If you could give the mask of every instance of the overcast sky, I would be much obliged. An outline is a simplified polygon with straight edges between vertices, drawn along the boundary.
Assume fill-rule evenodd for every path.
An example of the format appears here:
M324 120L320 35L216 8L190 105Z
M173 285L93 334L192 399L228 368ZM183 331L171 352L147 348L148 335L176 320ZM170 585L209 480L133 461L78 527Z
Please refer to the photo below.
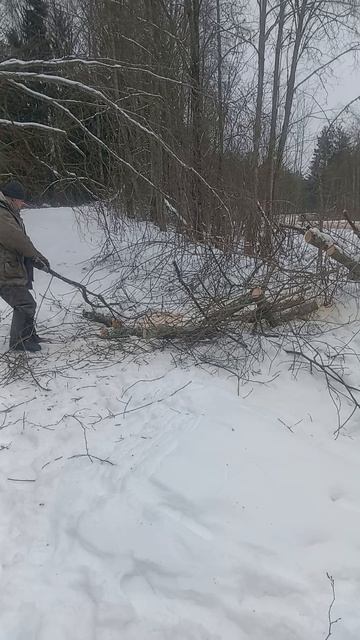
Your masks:
M342 108L349 102L360 94L360 63L355 62L351 54L340 64L338 64L334 67L335 75L326 82L326 87L328 92L327 105L329 109L334 109L334 113ZM354 105L355 110L359 108Z
M348 54L342 61L335 64L330 72L323 77L321 84L316 77L309 84L304 86L308 106L312 109L313 115L307 122L306 129L304 153L302 171L307 172L309 166L318 135L323 127L328 125L350 101L360 95L360 62L355 61L353 54ZM339 123L345 125L353 123L352 113L360 113L360 101L355 103L347 113L342 114Z

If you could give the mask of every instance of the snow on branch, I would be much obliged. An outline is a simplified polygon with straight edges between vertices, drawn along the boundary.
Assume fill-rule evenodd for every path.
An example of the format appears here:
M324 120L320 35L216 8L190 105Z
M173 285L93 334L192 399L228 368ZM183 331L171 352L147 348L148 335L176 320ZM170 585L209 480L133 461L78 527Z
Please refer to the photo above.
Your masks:
M125 166L149 184L153 188L159 191L159 188L154 185L147 177L139 172L128 162L122 158L114 151L102 140L88 129L81 120L76 117L70 110L59 102L54 98L38 91L32 89L21 83L11 80L11 84L31 96L49 103L66 114L69 118L79 126L85 135L87 137L95 142L104 149L119 162ZM82 151L73 143L70 140L69 143L75 146L82 155L84 155Z
M355 258L348 254L347 251L328 234L323 232L316 228L312 228L307 230L304 236L305 242L325 252L327 256L343 266L349 271L349 278L356 281L360 280L360 262Z
M67 132L62 129L55 127L36 122L22 122L4 119L0 119L0 126L9 127L23 128L28 129L33 128L45 131L46 132L50 132L60 134L67 136Z
M0 64L0 77L11 80L17 78L21 78L26 81L41 81L51 84L68 86L79 91L93 95L108 105L117 112L129 123L134 127L138 129L157 142L166 152L169 156L183 168L192 173L204 184L218 201L227 213L230 219L231 215L226 204L216 191L198 171L193 167L189 165L180 158L162 138L162 137L146 126L138 121L111 99L106 96L103 92L81 82L60 76L43 73L20 71L3 71ZM126 164L120 157L115 154L120 161ZM49 99L55 101L49 95ZM98 137L94 136L98 141ZM146 179L147 183L150 180Z
M22 122L4 119L0 119L0 127L10 127L24 129L34 129L43 131L49 133L59 134L66 137L68 144L76 150L80 155L85 156L81 150L75 143L70 140L66 131L57 127L52 126L37 122Z
M17 67L30 68L34 66L45 65L48 67L54 66L58 67L60 66L79 65L104 68L109 69L117 69L143 73L151 76L159 80L183 86L190 87L189 83L185 83L180 80L158 74L145 67L114 61L107 61L100 59L64 58L45 60L29 60L11 59L1 62L0 63L0 69L10 69L13 67Z

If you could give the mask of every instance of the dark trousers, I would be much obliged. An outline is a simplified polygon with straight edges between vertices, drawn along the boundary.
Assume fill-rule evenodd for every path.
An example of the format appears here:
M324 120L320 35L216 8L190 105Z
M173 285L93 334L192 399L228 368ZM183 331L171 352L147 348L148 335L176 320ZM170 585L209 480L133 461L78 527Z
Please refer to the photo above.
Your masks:
M31 337L35 331L35 321L36 303L28 288L24 286L4 286L0 288L0 295L7 304L13 308L13 316L10 334L10 348L21 342Z

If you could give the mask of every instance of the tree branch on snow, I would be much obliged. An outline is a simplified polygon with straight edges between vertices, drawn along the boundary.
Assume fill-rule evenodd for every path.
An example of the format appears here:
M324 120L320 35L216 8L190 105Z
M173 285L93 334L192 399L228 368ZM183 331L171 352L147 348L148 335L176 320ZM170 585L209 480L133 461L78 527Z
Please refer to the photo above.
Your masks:
M329 391L331 390L330 379L345 389L346 394L344 394L347 399L353 405L353 409L347 419L341 423L339 417L339 426L334 432L335 439L339 438L340 433L349 421L356 411L360 410L360 403L355 394L360 394L360 389L346 382L343 376L339 374L333 366L329 363L323 363L320 359L320 353L316 350L314 357L309 356L300 349L284 349L285 353L296 357L301 358L309 363L311 370L314 368L320 370L324 375L328 385ZM334 392L334 387L331 388Z
M89 296L97 298L101 302L101 306L107 308L111 314L113 318L119 318L120 316L119 312L115 310L112 306L108 304L102 295L89 291L84 285L80 283L70 279L58 273L51 269L48 270L49 274L58 279L78 289L81 293L86 303L93 308L99 307L99 305L95 305L90 299Z
M215 309L209 309L205 312L188 286L184 281L176 264L179 281L200 313L200 317L186 318L180 314L173 314L164 312L154 313L148 312L138 317L133 325L126 324L124 318L119 322L104 314L93 311L83 311L83 316L89 320L105 325L106 329L101 332L102 338L126 338L132 336L143 338L184 340L189 339L200 339L224 334L231 338L226 327L233 325L241 327L251 323L256 326L264 320L272 327L307 318L319 309L319 303L317 299L305 299L303 295L289 295L280 297L278 301L267 299L260 288L255 288L230 301L225 304L217 305ZM246 312L246 307L256 307L252 310Z

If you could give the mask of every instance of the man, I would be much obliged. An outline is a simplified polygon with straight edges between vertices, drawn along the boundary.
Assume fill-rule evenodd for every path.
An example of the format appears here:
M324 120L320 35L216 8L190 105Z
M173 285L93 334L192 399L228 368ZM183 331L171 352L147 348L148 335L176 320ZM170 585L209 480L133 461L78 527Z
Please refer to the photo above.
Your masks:
M9 181L0 191L0 295L13 309L13 316L10 334L10 349L17 351L36 352L42 350L39 343L43 340L37 336L35 329L35 320L36 302L31 294L33 275L33 267L43 270L48 271L50 267L49 262L34 246L26 233L20 212L25 203L25 189L18 181Z

